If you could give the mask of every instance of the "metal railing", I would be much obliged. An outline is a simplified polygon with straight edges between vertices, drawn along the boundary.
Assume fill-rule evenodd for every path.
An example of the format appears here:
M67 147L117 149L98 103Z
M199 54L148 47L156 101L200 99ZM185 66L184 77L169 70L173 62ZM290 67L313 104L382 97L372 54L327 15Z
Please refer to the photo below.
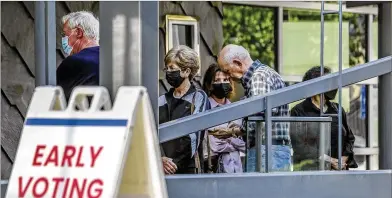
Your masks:
M338 88L338 73L333 73L318 78L303 82L274 91L262 96L257 96L252 98L248 98L237 102L204 112L175 120L159 125L159 137L161 143L202 130L224 123L241 118L253 115L260 112L276 107L287 104ZM392 72L392 56L383 58L360 65L346 69L342 71L342 86L345 86L383 75L388 74Z
M340 87L345 86L368 79L381 75L391 73L392 71L392 57L387 57L358 66L347 69L338 73L333 73L314 79L274 91L265 95L247 99L218 108L194 115L182 118L166 123L159 125L159 135L161 143L198 131L206 129L217 125L248 116L264 111L266 134L265 136L266 140L266 173L271 169L272 123L272 109L276 107L329 91ZM339 143L338 148L341 152L341 137L339 137ZM339 162L341 168L341 153L338 154Z
M324 15L333 14L338 14L339 18L338 22L339 26L338 38L338 66L339 70L338 74L338 115L337 113L338 119L338 166L340 171L342 168L342 160L341 162L342 154L342 74L342 69L343 65L342 60L343 56L342 51L342 23L343 19L342 18L343 14L342 5L342 1L340 0L338 3L339 7L337 11L327 11L324 9L325 3L324 1L321 1L321 20L320 49L320 64L321 70L320 75L323 76L324 74L324 21ZM320 104L324 104L325 99L323 93L320 96ZM320 116L324 115L323 109L324 105L320 105Z

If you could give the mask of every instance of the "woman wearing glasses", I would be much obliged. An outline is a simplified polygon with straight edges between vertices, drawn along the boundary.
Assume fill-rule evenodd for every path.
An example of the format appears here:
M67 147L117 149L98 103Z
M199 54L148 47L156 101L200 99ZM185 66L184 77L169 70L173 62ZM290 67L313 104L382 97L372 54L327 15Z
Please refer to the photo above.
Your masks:
M179 45L171 49L166 55L164 60L165 64L164 72L165 72L167 82L171 85L170 90L165 94L159 97L158 103L159 109L159 124L160 124L205 111L209 106L208 98L206 94L203 90L198 89L191 83L193 79L200 67L198 55L193 49L183 45ZM199 147L200 143L204 136L202 132L196 132L161 144L162 160L165 174L177 174L202 173L202 166L200 162L199 153L202 154L202 147Z

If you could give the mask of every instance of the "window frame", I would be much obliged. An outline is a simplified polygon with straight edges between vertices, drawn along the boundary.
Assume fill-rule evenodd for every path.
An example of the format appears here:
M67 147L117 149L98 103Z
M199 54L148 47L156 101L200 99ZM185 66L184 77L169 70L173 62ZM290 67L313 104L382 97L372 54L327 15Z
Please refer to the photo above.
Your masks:
M165 18L166 30L165 34L166 46L166 54L172 47L173 49L173 25L188 25L193 27L193 42L194 46L191 48L196 51L198 55L199 61L200 63L200 47L199 26L199 22L197 18L191 16L179 15L166 15ZM200 77L201 71L201 67L200 67L196 75Z

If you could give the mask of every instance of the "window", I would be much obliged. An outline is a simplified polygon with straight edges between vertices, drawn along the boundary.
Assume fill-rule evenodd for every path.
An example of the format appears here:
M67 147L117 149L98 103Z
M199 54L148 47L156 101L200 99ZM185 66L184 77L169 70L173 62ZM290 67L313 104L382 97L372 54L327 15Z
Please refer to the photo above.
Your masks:
M193 49L200 55L199 48L199 33L198 35L199 29L198 20L195 18L190 16L174 15L166 15L166 53L171 49L176 46L180 45L184 45L188 46ZM200 68L198 74L200 74Z

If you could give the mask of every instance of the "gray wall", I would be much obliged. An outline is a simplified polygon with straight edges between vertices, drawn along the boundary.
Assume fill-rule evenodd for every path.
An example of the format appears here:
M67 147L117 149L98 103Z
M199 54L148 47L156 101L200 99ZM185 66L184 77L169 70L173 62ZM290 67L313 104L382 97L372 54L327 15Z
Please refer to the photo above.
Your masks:
M35 86L34 73L35 64L34 59L34 2L1 2L1 96L1 175L1 179L8 179L10 175L18 144L23 123L30 100ZM56 2L56 16L57 24L56 47L57 67L65 57L60 49L61 45L61 32L62 28L60 22L62 16L72 11L91 10L93 2L73 2Z

